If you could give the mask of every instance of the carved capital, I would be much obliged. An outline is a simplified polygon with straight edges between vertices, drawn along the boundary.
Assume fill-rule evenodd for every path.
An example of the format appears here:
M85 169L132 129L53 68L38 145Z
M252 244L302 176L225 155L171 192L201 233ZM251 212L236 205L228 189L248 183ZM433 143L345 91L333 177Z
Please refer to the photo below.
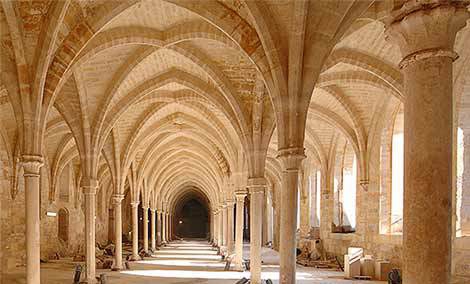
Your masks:
M386 22L386 38L399 46L403 59L399 67L404 68L415 62L433 57L447 57L453 60L458 58L457 54L453 50L455 38L458 31L464 27L469 16L466 6L470 3L469 1L453 1L431 0L425 1L418 0L414 1L408 1L398 9L392 12L390 17Z
M120 205L123 199L124 199L124 195L122 194L113 194L112 199L113 204L116 205Z
M226 205L227 203L227 208L232 209L233 209L233 208L235 204L235 200L230 199L232 200L227 200Z
M131 207L134 208L138 208L138 207L140 203L141 202L135 201L131 202L130 203Z
M39 176L40 174L40 169L43 165L44 164L44 160L42 156L36 155L23 155L22 158L22 165L24 169L24 176Z
M302 162L306 157L305 154L305 149L303 148L283 148L285 149L281 149L278 151L278 155L277 157L281 163L284 171L285 171L289 172L294 171L298 172Z
M235 193L237 202L244 202L245 199L247 195L246 191L242 191L244 192L237 192Z
M368 191L369 181L370 180L360 180L359 185L360 183L360 185L364 191Z
M97 179L89 178L83 178L81 181L80 186L82 189L85 195L95 195L98 187L99 187L99 183Z

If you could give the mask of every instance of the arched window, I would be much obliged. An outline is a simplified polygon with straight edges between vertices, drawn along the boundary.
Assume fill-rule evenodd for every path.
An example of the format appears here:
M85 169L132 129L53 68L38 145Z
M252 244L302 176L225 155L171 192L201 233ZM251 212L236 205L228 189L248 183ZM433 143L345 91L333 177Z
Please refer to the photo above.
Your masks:
M398 234L402 233L403 225L403 211L404 189L404 120L403 105L401 105L394 114L393 122L384 129L382 136L380 162L381 167L380 198L380 234Z
M67 210L63 208L61 208L58 213L58 235L59 239L65 242L68 242L69 238L69 214Z
M340 140L337 149L336 154L334 176L333 182L334 200L334 214L332 231L335 233L348 233L355 232L356 222L356 198L357 176L357 163L355 154L351 144L345 140L342 144Z

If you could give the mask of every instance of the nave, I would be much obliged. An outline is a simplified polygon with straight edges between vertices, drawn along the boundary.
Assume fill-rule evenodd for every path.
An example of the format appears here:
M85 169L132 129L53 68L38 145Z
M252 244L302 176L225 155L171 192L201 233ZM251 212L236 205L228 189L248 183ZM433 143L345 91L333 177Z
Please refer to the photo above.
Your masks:
M107 269L97 269L97 275L106 274L107 283L116 284L123 284L127 283L144 284L154 283L163 284L194 284L198 283L217 284L234 284L243 277L250 278L249 271L234 271L232 263L230 271L225 271L226 262L217 253L217 249L204 240L194 239L195 240L174 241L142 260L130 263L130 270L112 272ZM298 284L345 284L349 283L362 284L377 284L386 282L374 281L358 281L344 280L342 272L330 270L309 268L298 266L297 275ZM70 258L41 264L41 283L56 284L71 283L75 264ZM261 276L263 280L270 279L275 283L279 283L279 255L272 249L264 248L262 254L263 263ZM18 271L8 274L6 283L15 284L21 284L26 283L15 278L22 273ZM244 245L244 256L249 257L249 244ZM125 246L123 258L127 254L131 254L131 246Z

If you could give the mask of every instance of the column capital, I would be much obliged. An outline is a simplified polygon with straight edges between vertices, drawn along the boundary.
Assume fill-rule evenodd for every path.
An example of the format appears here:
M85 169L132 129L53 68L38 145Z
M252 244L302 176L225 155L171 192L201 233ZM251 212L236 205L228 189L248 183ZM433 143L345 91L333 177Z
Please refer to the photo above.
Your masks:
M153 213L154 213L158 210L155 208L149 208L149 210Z
M288 172L291 171L298 171L301 165L301 163L306 157L305 153L305 149L302 147L293 147L289 148L283 148L278 150L278 154L277 157L281 163L283 170Z
M82 188L85 195L92 195L96 194L97 188L99 187L99 183L97 179L85 177L85 178L82 179L80 183L80 187Z
M42 156L38 155L24 155L23 154L21 163L23 167L25 176L39 176L40 172L40 168L42 167L44 163L44 159Z
M456 35L458 31L464 27L469 16L466 6L470 4L468 0L464 1L420 0L408 1L399 8L391 12L391 16L386 21L386 39L394 42L400 49L403 58L399 65L400 68L405 68L414 62L433 57L448 57L455 61L458 57L453 48Z
M227 200L227 202L226 203L228 208L231 208L229 207L233 208L236 202L235 200Z
M250 194L253 193L264 193L264 192L266 185L266 179L263 177L256 177L252 178L249 178L247 187Z
M113 194L112 197L113 204L117 205L120 204L121 204L121 203L124 198L124 194Z
M147 205L142 205L142 209L145 210L147 210L148 211L150 207Z
M237 192L235 193L237 202L244 202L245 198L246 198L247 194L244 190L243 192Z
M137 208L139 206L140 202L138 201L133 201L131 202L130 203L132 208Z

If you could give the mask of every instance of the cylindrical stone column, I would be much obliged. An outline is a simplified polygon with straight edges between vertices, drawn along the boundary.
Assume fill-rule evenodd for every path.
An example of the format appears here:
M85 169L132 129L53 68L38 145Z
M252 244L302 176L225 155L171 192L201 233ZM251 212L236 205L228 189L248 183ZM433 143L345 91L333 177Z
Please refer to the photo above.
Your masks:
M173 218L172 213L169 213L168 217L169 219L169 223L168 221L169 227L169 240L172 241L173 239Z
M115 234L115 260L114 264L112 268L113 271L119 271L123 269L122 262L122 206L121 206L124 195L122 194L114 194L113 197L114 210Z
M165 224L166 228L165 229L166 235L166 239L168 243L172 240L170 240L169 227L170 229L169 224L169 212L166 212L165 217Z
M148 253L149 246L148 239L148 224L149 222L148 217L149 207L145 206L146 207L142 207L143 211L143 217L142 221L143 231L143 249L145 253Z
M150 209L151 213L151 251L154 252L156 251L156 209L152 208Z
M163 245L167 244L167 224L166 226L167 221L166 216L166 212L164 211L162 211L162 217L161 215L162 221L162 243Z
M244 218L244 204L246 195L246 191L240 191L236 193L236 216L235 249L235 257L234 262L236 270L241 271L243 270L243 240Z
M83 190L85 198L85 245L86 249L85 253L86 275L86 283L96 283L96 259L95 252L96 248L95 235L95 221L96 191L98 187L98 182L96 179L86 178L81 181L81 186Z
M227 250L227 241L228 235L227 210L227 205L225 202L222 206L222 229L223 227L222 234L222 246L225 253Z
M43 158L40 156L24 155L22 163L24 170L25 194L25 199L26 205L25 209L26 219L26 284L40 284L40 200L40 169L43 164Z
M251 273L250 283L257 284L261 284L261 259L262 237L262 209L264 197L265 182L265 178L250 178L249 181L250 206L250 275Z
M218 212L216 209L213 214L214 231L214 235L213 237L215 246L219 246L218 233Z
M219 246L222 250L223 248L224 243L223 236L223 210L222 206L219 207L218 222L219 229L218 232L218 236Z
M138 253L138 207L139 203L138 201L136 202L131 202L132 212L132 255L131 260L135 261L136 260L140 260L140 257Z
M430 5L429 1L417 1L410 5L404 5L387 29L387 34L400 48L403 59L400 64L404 78L404 96L406 100L404 111L404 144L405 154L404 167L405 173L404 186L403 269L403 279L405 284L421 284L450 283L451 264L452 214L452 169L453 125L453 62L458 56L453 50L456 33L465 25L468 14L464 1L456 3L435 1L435 6Z
M233 219L234 204L235 204L233 200L231 200L227 202L227 252L228 254L232 254L234 249L234 243L233 239L234 233L234 224Z
M157 210L157 245L158 247L162 245L162 217L161 219L162 212L159 210Z
M298 176L301 163L304 158L304 149L295 148L289 149L280 150L278 158L281 162L283 173L282 179L281 202L280 231L280 284L296 284L296 239L297 217L297 209L299 205L297 201L298 187Z

